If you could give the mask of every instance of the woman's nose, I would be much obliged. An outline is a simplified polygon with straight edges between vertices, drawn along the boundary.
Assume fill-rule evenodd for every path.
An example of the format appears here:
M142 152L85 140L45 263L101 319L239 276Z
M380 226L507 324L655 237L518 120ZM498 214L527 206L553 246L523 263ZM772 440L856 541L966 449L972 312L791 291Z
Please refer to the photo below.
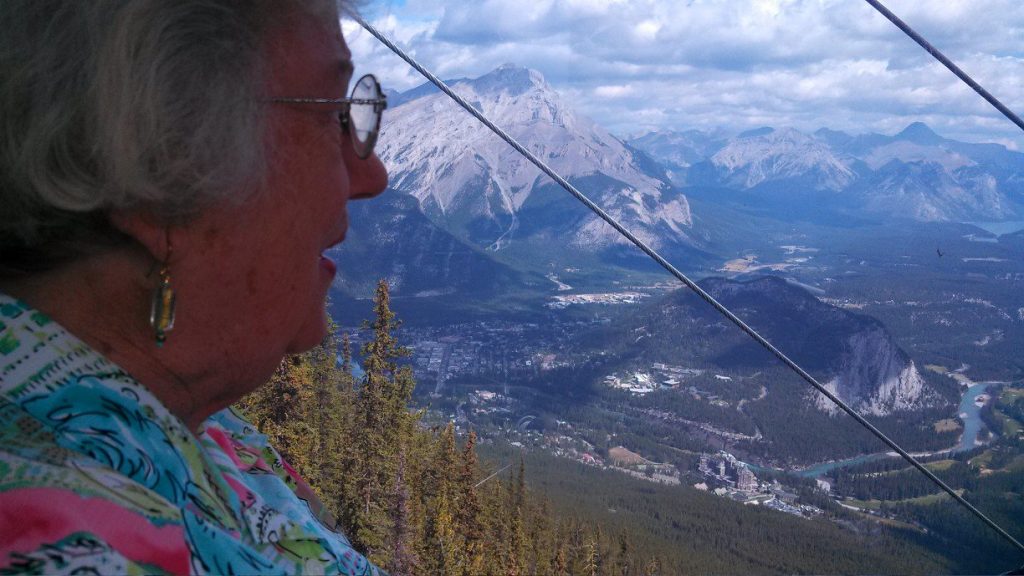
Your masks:
M388 182L387 170L375 152L365 159L361 159L352 152L349 146L350 152L347 156L346 161L349 171L351 191L350 198L354 200L372 198L380 194L386 189Z

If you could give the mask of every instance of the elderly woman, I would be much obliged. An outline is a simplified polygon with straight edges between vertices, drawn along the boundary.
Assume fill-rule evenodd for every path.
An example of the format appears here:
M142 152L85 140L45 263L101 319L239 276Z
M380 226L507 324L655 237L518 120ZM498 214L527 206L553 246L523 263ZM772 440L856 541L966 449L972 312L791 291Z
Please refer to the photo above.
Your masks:
M385 101L374 78L361 78L346 99L353 69L333 0L2 0L0 10L0 571L131 573L376 573L337 531L307 486L250 425L226 407L267 380L284 355L310 349L326 336L325 296L337 270L323 252L343 241L347 227L346 202L375 196L386 187L386 171L372 151Z

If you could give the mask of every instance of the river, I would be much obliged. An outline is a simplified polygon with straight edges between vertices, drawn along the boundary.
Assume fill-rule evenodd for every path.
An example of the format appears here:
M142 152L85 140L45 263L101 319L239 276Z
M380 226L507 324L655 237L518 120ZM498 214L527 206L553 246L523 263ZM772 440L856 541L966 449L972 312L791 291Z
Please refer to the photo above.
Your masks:
M991 386L1001 384L1001 382L981 382L969 386L964 392L958 409L958 413L964 425L964 430L960 442L950 450L944 452L960 452L974 448L977 444L977 437L983 426L980 416L981 407L976 404L977 398ZM833 470L897 456L895 452L889 451L863 455L843 460L820 463L802 469L787 471L798 476L813 478L820 477ZM763 467L752 467L756 470ZM900 443L898 437L895 442Z

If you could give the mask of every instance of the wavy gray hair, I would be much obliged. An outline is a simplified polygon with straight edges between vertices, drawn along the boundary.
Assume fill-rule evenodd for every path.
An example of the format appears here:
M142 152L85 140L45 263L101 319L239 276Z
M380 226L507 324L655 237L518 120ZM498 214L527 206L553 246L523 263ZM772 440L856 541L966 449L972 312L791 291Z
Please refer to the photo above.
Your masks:
M1 0L0 5L0 278L31 274L127 240L109 224L108 212L118 209L146 209L168 223L187 219L210 203L242 190L246 182L258 182L263 172L264 147L260 108L263 74L260 59L263 39L270 26L300 8L319 17L337 17L340 2L331 0Z

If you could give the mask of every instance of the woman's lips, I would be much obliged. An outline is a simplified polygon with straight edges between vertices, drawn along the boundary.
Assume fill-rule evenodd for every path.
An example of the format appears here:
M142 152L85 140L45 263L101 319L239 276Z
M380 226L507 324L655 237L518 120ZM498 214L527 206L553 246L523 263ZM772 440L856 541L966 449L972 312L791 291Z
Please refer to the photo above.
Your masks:
M337 264L332 260L323 254L340 245L345 239L347 231L347 224L336 239L328 245L320 255L320 262L319 262L321 269L328 273L333 278L337 272Z
M337 267L336 263L332 260L323 255L320 256L319 264L322 270L326 271L332 278L336 275L337 271Z

